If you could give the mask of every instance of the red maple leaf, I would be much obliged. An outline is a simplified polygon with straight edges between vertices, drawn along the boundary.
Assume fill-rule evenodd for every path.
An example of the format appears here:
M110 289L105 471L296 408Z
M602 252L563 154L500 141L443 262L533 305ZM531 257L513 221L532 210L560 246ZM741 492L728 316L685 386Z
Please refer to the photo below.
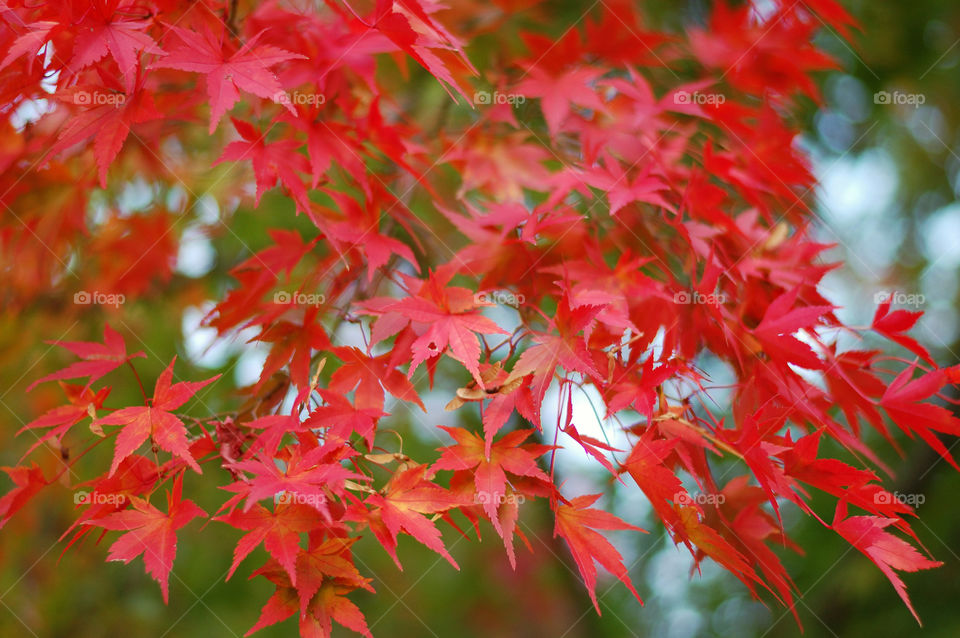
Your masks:
M270 318L260 317L259 321L262 325L261 332L250 340L273 344L253 391L258 391L272 376L285 365L289 365L290 379L301 389L295 402L299 404L305 397L309 389L311 359L315 350L327 350L332 346L320 319L320 309L315 305L302 307L292 302L292 296L288 295L291 299L291 303L286 305L274 304L274 309L284 313L281 320Z
M916 379L912 379L915 366L910 366L899 374L887 388L880 401L890 418L906 433L911 436L914 431L956 469L960 469L947 448L934 432L948 433L955 436L960 435L960 420L944 407L924 402L936 394L947 382L946 373L942 370L934 370L926 373Z
M276 455L279 449L284 436L288 434L293 434L304 431L304 427L298 416L277 414L264 416L244 424L249 428L262 431L247 449L246 456L251 456L259 450L263 450L264 454Z
M749 557L778 592L780 601L790 608L798 625L802 628L794 603L795 586L775 552L768 546L768 542L787 545L799 551L797 547L786 538L777 522L763 507L768 497L761 488L748 484L749 476L739 476L730 480L722 491L722 504L716 514L716 519L721 520L720 527L727 532L726 537L743 556ZM730 510L729 520L722 520L724 508Z
M936 364L929 352L913 338L907 336L903 333L913 328L923 314L922 312L913 312L902 309L890 312L893 297L889 296L878 306L872 321L871 327L882 335L906 348L934 367Z
M14 488L0 498L0 529L4 526L14 514L28 503L48 482L44 475L42 469L33 462L30 467L0 467L14 482Z
M534 444L520 445L531 435L534 430L519 430L508 433L493 444L487 454L485 440L465 429L439 426L454 438L457 444L443 449L440 457L433 465L433 470L473 470L476 491L474 501L482 505L498 534L503 535L497 511L506 499L507 479L506 472L518 477L529 477L549 483L549 478L536 463L536 458L550 450L550 446Z
M832 528L872 561L890 581L897 593L907 606L919 624L922 624L907 595L905 585L894 570L912 572L941 566L941 562L927 559L908 543L883 529L898 522L898 519L873 516L847 516L847 504L842 499L838 504L832 524Z
M801 481L844 500L867 511L881 515L898 516L904 513L909 513L913 509L879 486L877 475L868 470L858 469L837 459L825 458L817 458L820 441L824 431L819 430L797 440L793 447L777 455L783 460L783 471L787 476Z
M369 496L363 504L351 507L347 514L348 520L363 521L368 523L372 532L400 569L403 569L396 553L398 534L405 532L448 560L456 569L460 568L444 547L440 532L426 514L436 514L465 504L457 495L428 480L428 465L416 465L396 472L381 492Z
M49 150L49 156L54 156L92 137L94 141L93 148L101 187L106 188L109 167L121 150L134 125L162 118L161 113L157 110L151 93L145 90L142 81L132 83L123 90L114 81L103 86L85 85L70 88L62 93L62 99L78 104L92 105L67 121L56 142Z
M391 352L375 357L368 356L357 348L333 348L334 353L344 362L331 376L328 390L342 394L355 390L355 402L358 408L375 408L382 411L384 405L384 388L398 399L411 402L426 410L414 387L406 376L391 363Z
M51 38L52 34L63 29L61 23L54 21L37 21L25 25L25 31L14 40L0 65L0 70L4 69L14 60L22 56L28 56L28 69L32 70L32 66L39 51Z
M561 299L555 316L549 321L559 334L543 333L535 333L534 339L537 344L524 350L509 376L508 381L531 374L533 374L531 388L534 398L534 408L535 424L540 425L540 407L547 389L552 381L556 368L561 366L568 372L578 372L584 375L599 378L600 374L592 360L592 356L587 349L584 337L578 334L589 326L604 306L592 305L581 305L572 307L568 296L564 295Z
M743 554L739 551L715 529L705 522L699 509L691 505L678 506L678 525L672 529L678 541L683 541L688 547L695 546L694 558L699 563L704 556L708 556L733 574L745 584L750 591L754 593L754 584L758 583L769 589L767 585L760 579Z
M631 581L621 555L596 529L646 531L640 528L627 523L606 511L588 507L598 500L601 494L579 496L559 506L555 510L556 521L554 534L565 538L598 614L601 613L595 591L597 574L594 561L598 562L612 574L625 584L638 601L642 602Z
M134 496L129 497L133 508L88 521L84 524L101 527L105 529L125 532L111 545L107 560L128 562L143 554L146 572L160 584L164 601L168 602L168 581L177 550L177 531L198 516L207 516L206 512L192 501L182 499L182 473L175 479L172 491L167 493L167 513L163 512L144 500Z
M168 51L169 55L153 63L152 68L171 68L205 75L210 103L211 113L209 131L212 135L221 117L241 98L238 91L242 90L265 99L273 99L295 114L290 104L280 98L285 93L276 76L269 69L277 64L294 59L307 59L303 55L289 52L271 45L257 45L258 36L251 37L239 50L230 51L226 45L225 31L218 35L207 27L202 34L172 25L171 29L182 42Z
M69 429L84 419L90 416L90 411L99 409L110 392L110 388L106 387L94 393L89 387L60 383L68 397L70 404L53 408L38 418L22 427L17 434L30 430L49 427L53 428L37 438L24 455L24 457L49 439L54 438L60 443Z
M335 201L346 220L334 221L324 225L331 237L352 248L356 247L365 254L367 262L367 281L372 281L374 274L382 270L393 254L403 258L419 272L419 265L410 247L401 241L380 232L382 205L389 211L402 204L396 199L388 207L385 200L390 195L384 193L382 188L375 188L372 199L362 202L338 192L325 189L325 193Z
M474 293L467 289L459 287L443 287L449 278L431 273L429 280L423 284L423 289L419 295L407 297L387 306L384 310L419 324L425 325L427 329L410 345L413 356L407 376L411 378L419 364L443 354L449 346L451 356L465 366L477 383L482 385L479 370L480 345L475 333L484 334L509 334L493 322L479 313Z
M143 32L151 23L147 20L125 19L125 16L136 10L136 4L119 5L121 0L95 0L77 25L77 34L74 41L73 55L68 66L69 72L74 73L96 62L105 56L109 51L127 80L128 86L132 85L141 52L165 55L150 36Z
M262 575L276 586L276 590L264 606L257 622L244 636L248 636L263 628L284 620L299 612L299 630L301 636L312 638L330 638L333 621L362 635L372 638L362 612L344 595L358 588L372 589L368 584L368 579L346 578L341 575L349 571L344 567L351 564L346 558L349 545L338 539L332 539L328 544L330 548L319 547L313 554L326 553L321 565L298 561L298 567L311 568L311 578L308 586L294 587L286 571L271 559L253 575Z
M765 353L773 359L791 363L808 369L820 369L824 367L823 361L815 355L811 347L792 335L802 329L812 330L820 317L832 311L833 306L805 306L793 308L800 291L798 287L774 299L767 308L762 320L753 332L762 345Z
M28 392L38 384L47 381L87 377L89 386L106 374L135 357L146 357L142 351L128 355L123 338L107 324L104 324L104 343L90 342L70 342L58 341L53 343L68 350L84 360L71 364L66 368L57 372L49 374L33 382L27 387Z
M623 169L621 163L607 155L603 168L594 168L585 176L585 180L589 185L602 190L606 192L608 198L610 215L616 215L618 211L628 204L634 202L644 202L668 209L675 210L673 206L658 193L669 189L665 183L657 177L650 174L650 165L632 178Z
M323 521L315 508L298 503L279 504L272 512L258 503L248 510L235 509L228 514L214 519L225 523L236 528L249 531L238 542L234 551L234 560L226 577L228 581L239 565L259 544L263 543L265 549L286 571L292 583L296 586L296 562L298 554L303 550L300 545L301 535L324 525Z
M456 51L458 65L476 73L463 51L462 46L441 24L430 17L429 13L438 10L432 3L427 3L428 9L423 6L419 0L408 0L402 6L403 12L393 10L396 4L391 0L377 0L371 24L356 16L358 22L381 33L420 64L440 82L451 96L450 87L454 88L466 98L466 94L456 81L447 62L434 53L432 49Z
M619 474L617 470L612 464L604 452L620 452L622 451L593 437L581 434L573 423L569 423L561 430L579 444L583 449L587 453L595 459L606 469L613 475ZM568 408L567 414L571 415L573 411Z
M316 407L304 423L304 427L311 428L327 428L327 437L337 438L342 441L349 441L351 434L355 433L363 437L367 445L368 449L372 449L377 422L381 417L390 415L377 408L356 407L346 398L334 392L318 389L317 391L325 402L324 406Z
M552 76L538 66L531 66L528 70L528 76L515 87L514 91L527 97L541 97L541 108L552 137L556 136L564 122L570 114L574 104L593 110L604 111L605 105L591 85L604 73L601 69L587 67L581 67L570 70L556 76Z
M633 448L630 454L623 464L623 469L628 472L647 497L654 510L663 522L669 527L679 524L679 519L672 504L689 497L678 477L664 463L677 444L677 440L653 439L654 430L649 428Z
M340 440L315 448L302 455L300 445L287 446L285 454L277 455L285 461L283 467L278 467L272 456L265 458L261 455L229 465L232 470L251 473L253 477L224 488L246 496L245 510L252 508L257 501L267 498L273 499L283 495L293 502L302 502L313 507L331 521L327 491L342 492L344 479L367 480L367 478L349 470L340 464L339 460L358 454L344 446Z
M149 438L160 448L181 458L199 474L202 470L190 453L185 423L171 411L181 406L202 388L217 379L220 375L198 382L182 382L171 385L176 356L157 379L153 397L146 406L136 406L119 409L95 421L96 425L119 425L124 426L117 436L115 453L109 474L113 475L122 460L134 452Z
M158 480L159 475L158 468L153 459L138 455L132 455L122 461L116 473L111 477L104 476L85 485L87 489L74 493L78 505L84 508L79 516L61 536L61 541L76 529L76 532L65 548L64 552L88 533L94 531L91 527L84 525L86 521L103 517L114 512L125 509L130 501L130 496L141 496L150 492Z
M232 117L231 122L242 137L242 141L235 141L228 144L221 155L211 166L215 166L226 160L235 161L248 160L252 161L256 184L255 204L259 205L262 195L276 184L278 179L287 188L301 210L309 209L306 186L298 173L309 173L309 165L306 157L297 152L300 143L293 140L285 140L269 143L265 142L267 132L262 132L249 123Z
M349 548L356 539L349 540L339 537L333 537L321 542L311 541L309 549L298 554L296 568L298 577L295 583L300 601L300 614L302 619L307 616L308 608L318 592L322 592L326 583L334 581L342 585L347 584L373 592L369 579L362 577L353 563Z

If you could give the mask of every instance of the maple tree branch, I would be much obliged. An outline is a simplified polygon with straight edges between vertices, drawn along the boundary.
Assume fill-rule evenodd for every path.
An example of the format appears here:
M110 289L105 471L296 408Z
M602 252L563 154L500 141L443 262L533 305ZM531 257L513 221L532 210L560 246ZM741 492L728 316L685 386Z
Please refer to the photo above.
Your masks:
M227 17L225 22L227 29L232 35L236 36L237 32L236 16L238 8L238 0L230 0Z
M130 367L133 372L144 400L144 405L150 405L150 400L148 397L141 379L135 367L130 359L128 358L125 363Z

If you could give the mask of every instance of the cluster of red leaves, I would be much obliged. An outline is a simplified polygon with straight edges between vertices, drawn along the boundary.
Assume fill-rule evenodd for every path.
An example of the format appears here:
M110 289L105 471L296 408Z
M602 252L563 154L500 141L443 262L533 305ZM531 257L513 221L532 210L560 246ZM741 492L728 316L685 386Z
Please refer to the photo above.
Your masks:
M141 554L165 597L179 530L205 511L183 496L184 475L202 472L231 493L215 519L243 531L229 575L261 543L273 557L255 572L277 586L254 630L297 614L302 636L329 636L333 622L370 636L365 620L347 594L371 585L355 566L350 545L368 529L397 563L398 537L409 535L456 565L443 543L439 522L459 529L453 513L494 526L513 565L520 509L547 504L596 605L597 562L636 594L623 561L603 530L642 530L595 506L599 496L565 494L556 478L556 450L579 446L627 490L631 478L676 543L727 568L754 593L761 589L792 609L795 587L772 548L789 545L779 512L788 501L830 528L878 565L910 606L897 573L936 566L888 528L915 538L906 518L913 510L885 491L872 467L887 470L859 434L862 420L892 441L886 421L922 438L956 466L938 434L960 434L960 421L930 400L956 378L905 333L919 317L883 304L868 330L845 327L817 287L834 265L818 261L826 246L810 240L807 194L815 184L791 118L798 97L818 98L812 74L834 65L811 41L826 22L847 35L855 24L834 0L776 1L762 14L718 2L709 22L673 34L648 28L632 1L603 1L556 40L528 26L555 14L546 2L381 0L361 11L345 0L324 3L141 0L0 2L0 93L6 116L0 127L0 200L9 212L0 229L0 264L7 305L26 308L66 289L75 271L93 289L135 296L169 280L178 237L173 215L189 216L188 198L168 197L133 216L90 201L98 183L109 194L140 178L166 194L190 186L179 177L213 159L190 151L197 139L211 139L220 159L239 168L213 194L255 200L277 187L316 228L312 236L263 225L273 242L232 269L236 283L206 319L222 336L251 328L270 354L244 405L230 416L190 420L177 410L210 381L173 383L172 361L143 405L106 409L99 378L136 358L108 325L102 343L59 343L82 360L39 381L60 380L69 400L24 427L55 447L87 418L95 441L116 436L113 463L85 486L102 497L80 506L71 544L96 528L120 531L108 558L128 562ZM451 417L479 410L483 431L444 427L454 442L433 459L413 459L389 449L395 433L379 430L389 394L394 412L425 410L417 389L441 367L463 386L450 398ZM382 68L399 69L422 91L424 69L461 109L435 127L410 116L401 83ZM589 385L600 394L605 427L623 428L633 444L627 451L581 433L572 421L573 390ZM60 475L23 463L5 470L16 486L0 499L2 523ZM889 371L876 350L840 349L837 337L873 330L920 357ZM709 355L732 370L732 415L714 415L702 362ZM498 55L478 71L467 58L477 37L492 43ZM825 438L843 445L863 467L818 455ZM334 332L349 323L362 333L365 347L337 345ZM543 423L541 406L551 386L558 396L560 423ZM835 498L835 514L814 512L811 489ZM740 471L720 484L713 470L720 457ZM165 510L148 501L163 484L171 484ZM413 196L428 199L433 218L414 212Z

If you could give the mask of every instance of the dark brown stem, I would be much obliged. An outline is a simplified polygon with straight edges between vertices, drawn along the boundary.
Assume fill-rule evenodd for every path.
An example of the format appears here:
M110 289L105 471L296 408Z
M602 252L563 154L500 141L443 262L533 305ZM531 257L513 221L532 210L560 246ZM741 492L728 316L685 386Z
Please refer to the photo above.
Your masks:
M231 0L226 21L225 22L228 30L232 36L236 37L237 31L236 20L236 16L238 4L238 0Z

